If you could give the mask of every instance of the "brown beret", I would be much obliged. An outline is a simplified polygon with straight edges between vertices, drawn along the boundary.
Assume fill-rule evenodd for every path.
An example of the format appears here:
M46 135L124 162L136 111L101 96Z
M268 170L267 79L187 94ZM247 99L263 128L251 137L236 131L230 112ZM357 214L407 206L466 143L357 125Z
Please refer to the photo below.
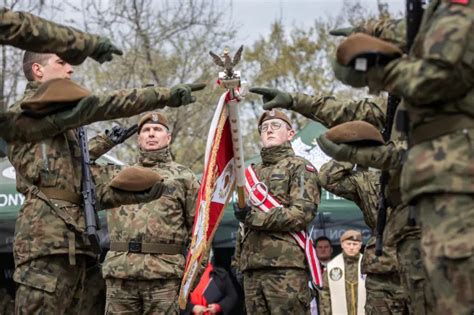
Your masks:
M366 59L367 67L375 64L384 65L396 58L400 57L403 53L401 49L390 43L369 35L361 33L356 33L349 36L346 40L341 43L337 49L336 56L338 63L345 66L352 65L356 62L356 59L361 58ZM360 69L355 64L356 70L364 71L367 69Z
M25 114L40 117L67 109L74 106L82 99L91 95L91 92L74 82L68 79L53 79L42 83L32 97L22 102L21 107Z
M271 110L269 111L265 111L260 117L258 121L258 126L260 126L264 121L274 119L280 119L286 122L290 127L292 126L290 118L284 113L281 111L275 110Z
M326 132L325 136L330 140L335 143L349 143L363 145L369 145L371 146L384 144L383 138L380 132L376 127L371 124L364 121L352 121L337 125Z
M362 236L360 231L352 230L348 230L344 232L340 238L340 241L341 243L347 240L357 241L361 242L362 240Z
M158 182L163 181L163 178L156 172L148 168L137 166L132 166L126 168L122 170L114 177L110 183L110 186L121 190L134 192L143 191L149 189Z
M160 124L164 126L168 129L169 129L168 121L165 115L162 114L158 112L150 112L146 114L140 119L140 120L138 124L138 133L140 133L142 126L146 123L151 123Z

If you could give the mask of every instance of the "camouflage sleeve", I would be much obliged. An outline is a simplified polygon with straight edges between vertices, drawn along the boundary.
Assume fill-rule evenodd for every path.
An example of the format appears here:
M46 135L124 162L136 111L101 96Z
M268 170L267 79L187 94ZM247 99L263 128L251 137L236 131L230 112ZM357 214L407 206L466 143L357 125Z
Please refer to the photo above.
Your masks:
M197 194L199 190L199 183L195 175L190 171L189 171L191 175L189 177L186 181L186 190L185 203L184 207L186 219L186 224L188 231L188 239L190 244L192 236L192 231L194 223L195 216L196 210L196 206Z
M291 176L289 191L289 201L288 206L278 208L274 208L268 212L261 211L257 208L253 207L246 218L245 225L255 229L271 231L293 231L304 230L310 223L314 219L320 199L320 189L316 172L307 170L305 164L299 164Z
M331 299L328 280L328 275L327 268L325 268L323 275L323 286L322 290L319 291L320 295L319 305L320 307L320 314L323 315L330 315L332 314L331 309Z
M357 190L353 181L352 182L353 170L354 164L347 162L339 162L334 160L330 160L330 161L321 166L319 174L319 182L321 187L334 194L352 201L357 202L361 200L357 193Z
M14 46L21 49L43 53L55 53L68 62L76 65L81 63L96 50L99 40L99 36L85 33L75 29L54 23L25 12L14 12L5 8L0 8L0 43Z
M406 51L406 19L405 18L401 19L386 19L370 20L362 26L362 32L389 42L399 47L404 51Z
M421 51L419 58L409 56L395 60L385 67L383 83L388 91L401 96L414 106L427 106L440 103L461 97L471 90L474 82L474 0L465 5L451 3L437 6L436 19L424 33L424 41L417 51Z
M380 105L368 99L357 101L339 100L332 96L324 96L320 95L312 96L300 93L292 93L293 105L291 109L311 119L321 123L326 127L330 128L334 126L345 122L357 120L362 120L372 124L381 130L385 123L385 111Z
M407 151L407 145L406 141L391 141L385 145L374 147L356 147L351 157L351 163L383 170L401 168Z
M30 142L46 139L70 129L95 122L133 116L143 112L163 108L166 104L170 94L169 88L153 87L137 89L120 90L99 96L94 95L85 98L79 102L76 106L71 109L53 114L39 119L25 116L18 113L14 113L8 112L10 116L1 120L7 123L0 127L1 136L7 141L24 142Z
M115 145L105 133L103 134L99 134L89 140L88 145L90 157L91 160L94 161L101 157L104 154L110 151Z

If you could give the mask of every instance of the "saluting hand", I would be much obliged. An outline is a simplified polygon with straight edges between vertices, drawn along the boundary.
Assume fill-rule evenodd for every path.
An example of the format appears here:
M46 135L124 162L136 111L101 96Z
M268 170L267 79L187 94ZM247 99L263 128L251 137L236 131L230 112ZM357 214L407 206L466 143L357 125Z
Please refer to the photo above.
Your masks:
M117 55L122 56L123 54L122 50L121 50L114 45L108 38L105 38L101 37L98 44L96 50L95 48L94 52L89 56L98 62L103 63L107 61L111 61L113 59L113 55Z
M262 95L263 101L264 102L263 107L266 110L270 110L274 108L281 108L290 109L293 105L293 100L290 94L280 90L272 88L259 87L249 88L250 92Z
M171 88L170 94L170 98L166 106L173 107L178 107L192 103L196 101L196 97L190 94L194 91L198 91L204 89L207 85L203 83L195 83L193 84L179 84Z
M345 144L339 144L335 143L328 139L325 135L321 135L321 136L317 138L317 142L321 150L329 156L339 161L351 161L351 157L355 151L355 147Z

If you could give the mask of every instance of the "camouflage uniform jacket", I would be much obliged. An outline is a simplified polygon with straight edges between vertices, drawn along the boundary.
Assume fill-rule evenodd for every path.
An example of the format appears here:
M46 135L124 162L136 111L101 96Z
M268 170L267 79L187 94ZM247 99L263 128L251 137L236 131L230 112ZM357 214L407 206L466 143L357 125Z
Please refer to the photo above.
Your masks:
M298 245L288 232L292 231L305 230L314 218L320 199L320 190L316 170L308 161L295 155L290 143L286 143L282 145L269 148L263 148L261 152L262 162L254 167L257 176L268 188L269 192L282 204L282 208L274 208L266 213L253 206L245 221L245 232L241 242L242 246L240 254L240 265L241 271L270 268L298 268L303 269L307 268L304 252Z
M28 13L22 12L14 12L5 8L0 8L0 44L8 44L26 50L42 53L55 53L60 57L72 64L80 64L97 49L99 42L99 36L85 33L75 29L54 23Z
M359 254L355 256L348 256L343 253L344 261L344 269L346 285L346 298L347 310L348 314L357 314L357 303L358 285L357 287L358 280L358 276ZM329 288L328 270L326 267L323 274L323 288L320 295L320 315L332 315L331 306L331 296ZM349 283L356 284L351 287ZM354 299L351 298L354 291Z
M81 156L75 132L70 129L51 138L46 139L38 143L22 144L14 144L9 147L9 159L15 168L17 179L17 190L27 196L18 216L15 229L14 254L15 264L18 265L39 257L56 254L69 254L71 258L76 254L82 254L93 255L87 238L83 236L84 226L83 208L74 203L56 199L42 199L35 192L35 187L57 189L77 195L81 193ZM109 95L88 97L90 107L94 108L90 117L100 117L104 119L108 119L137 114L147 109L152 109L159 106L162 95L156 96L150 95L146 89L117 91ZM102 209L114 207L123 204L137 203L134 193L117 193L112 189L108 187L107 182L117 170L111 167L101 168L96 167L92 169L97 188L97 196ZM31 81L27 86L24 99L30 97L40 84ZM13 105L12 111L20 112L21 101ZM159 93L152 88L151 94ZM58 212L54 207L63 211Z
M332 160L322 165L319 175L321 187L334 194L355 202L361 210L363 214L365 222L373 232L366 246L362 262L362 273L367 274L373 273L380 274L397 271L398 267L396 253L396 246L392 244L391 246L384 246L383 254L380 258L375 255L375 232L377 218L380 188L379 180L380 176L380 172L371 171L359 168L355 169L353 164L346 162L340 162Z
M407 147L406 139L405 135L397 130L396 126L394 126L391 135L391 141L384 146L380 146L372 150L365 149L355 153L354 160L352 163L383 170L389 170L390 177L385 193L388 200L388 204L395 209L389 211L390 217L387 218L387 233L390 234L383 238L386 245L394 244L403 238L413 236L417 237L419 234L419 226L407 226L409 210L407 206L401 201L400 194L400 179L401 171ZM300 93L292 93L293 101L293 110L311 119L319 122L328 128L344 122L356 120L362 120L368 122L382 130L385 125L385 115L384 111L385 105L381 106L376 103L366 99L359 101L342 101L330 96L310 96ZM403 103L398 106L397 112L401 111L405 108ZM384 32L385 36L390 36L389 32Z
M168 148L155 151L140 151L139 163L137 165L150 168L158 173L169 183L168 188L161 198L145 204L123 206L107 213L109 234L111 242L127 242L134 240L149 243L174 244L183 246L183 253L174 255L162 254L149 254L113 251L109 251L103 264L103 274L104 278L139 279L160 279L181 278L183 274L185 263L184 251L190 240L195 213L195 200L199 186L196 177L190 169L173 161Z
M409 151L408 159L404 166L401 183L403 197L406 203L420 194L440 192L474 193L474 174L472 166L473 155L472 142L474 134L474 1L433 0L425 12L420 29L409 55L391 62L385 67L383 75L383 84L387 90L401 96L406 102L410 120L410 141L415 144Z

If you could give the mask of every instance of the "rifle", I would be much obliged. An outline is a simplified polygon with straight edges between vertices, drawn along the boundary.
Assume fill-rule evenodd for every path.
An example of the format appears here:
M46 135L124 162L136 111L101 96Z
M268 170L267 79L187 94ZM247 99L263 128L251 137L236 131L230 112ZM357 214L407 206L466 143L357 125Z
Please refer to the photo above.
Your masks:
M123 142L129 138L138 131L138 124L135 124L130 127L126 129L122 128L118 126L114 126L111 131L107 130L106 129L106 134L109 138L114 144L118 144Z
M97 221L97 211L96 190L95 185L92 179L90 168L91 163L89 153L86 130L82 127L77 128L78 140L82 157L81 161L82 167L82 179L81 183L84 206L85 223L87 236L90 242L93 251L97 254L101 254L100 240L97 231L100 227Z
M387 205L385 193L385 190L389 180L389 172L385 170L381 172L380 181L380 196L379 205L376 228L376 243L375 252L376 256L381 256L383 253L383 235L386 223L387 211ZM406 31L407 53L409 53L420 26L423 14L423 0L406 0ZM389 94L387 104L386 124L382 134L385 141L389 141L396 111L398 106L401 101L400 97ZM409 225L414 225L414 212L411 206L410 210L409 221ZM407 121L404 122L405 128L408 127ZM408 119L406 114L404 120Z

